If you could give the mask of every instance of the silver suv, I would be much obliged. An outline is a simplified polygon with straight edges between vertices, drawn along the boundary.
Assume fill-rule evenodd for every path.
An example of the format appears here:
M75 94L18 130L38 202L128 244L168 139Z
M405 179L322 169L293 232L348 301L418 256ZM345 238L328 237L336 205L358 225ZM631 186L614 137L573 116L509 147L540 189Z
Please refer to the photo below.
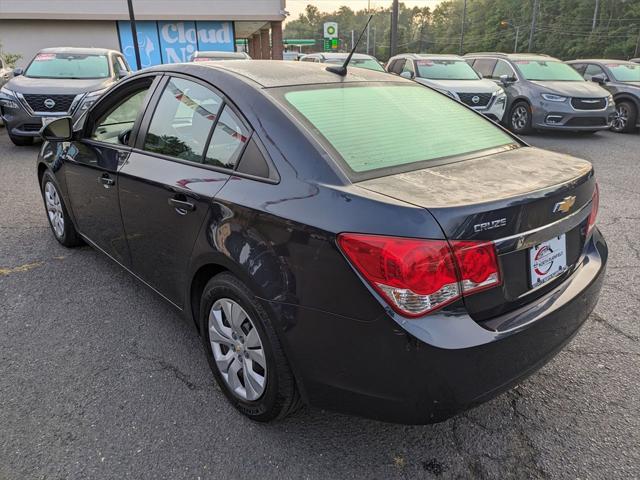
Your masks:
M118 51L96 48L48 48L39 52L24 70L18 68L14 70L14 77L0 89L0 117L5 123L9 137L16 146L30 145L43 126L58 117L70 115L76 119L92 105L106 89L123 77L130 73L130 69L123 55Z
M532 54L477 53L465 54L465 59L477 72L503 86L507 95L507 112L504 122L509 129L518 134L526 134L538 129L547 129L591 132L608 129L615 110L613 98L607 91L595 83L586 81L572 68L558 59L546 55Z
M396 74L435 89L465 104L495 121L501 121L505 112L506 100L506 95L503 89L490 80L485 80L466 63L464 58L456 55L416 54L402 54L392 57L389 61L386 68L389 73Z

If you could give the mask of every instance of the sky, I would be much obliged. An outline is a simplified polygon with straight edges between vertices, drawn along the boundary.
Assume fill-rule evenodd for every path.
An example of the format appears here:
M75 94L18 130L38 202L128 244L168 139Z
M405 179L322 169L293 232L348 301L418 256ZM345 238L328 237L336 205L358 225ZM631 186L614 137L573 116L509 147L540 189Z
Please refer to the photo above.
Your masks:
M302 13L308 4L312 4L318 7L322 12L331 12L336 10L340 7L344 5L348 6L354 10L358 10L366 8L369 0L286 0L286 9L290 14L288 20L296 20L301 12ZM409 7L418 6L427 6L434 7L443 0L400 0ZM370 0L371 8L380 7L387 7L391 5L391 0Z

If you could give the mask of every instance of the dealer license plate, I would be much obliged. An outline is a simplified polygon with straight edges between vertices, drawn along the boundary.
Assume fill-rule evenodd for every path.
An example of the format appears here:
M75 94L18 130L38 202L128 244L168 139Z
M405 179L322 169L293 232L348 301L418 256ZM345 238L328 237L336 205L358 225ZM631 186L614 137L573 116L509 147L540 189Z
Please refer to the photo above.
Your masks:
M529 252L530 258L530 279L532 287L536 287L554 278L562 273L567 269L566 250L566 240L565 233L559 236L530 248Z

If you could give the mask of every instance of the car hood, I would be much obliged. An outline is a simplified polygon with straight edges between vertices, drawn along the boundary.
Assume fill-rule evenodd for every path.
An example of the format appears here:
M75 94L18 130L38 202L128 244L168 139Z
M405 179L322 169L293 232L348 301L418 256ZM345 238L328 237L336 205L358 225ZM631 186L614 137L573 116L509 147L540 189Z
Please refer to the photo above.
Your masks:
M422 78L415 78L416 81L427 86L441 90L445 90L457 92L474 93L479 93L494 92L500 90L501 87L494 82L486 79L468 80L438 80Z
M544 93L552 93L568 97L599 98L608 97L609 93L601 87L593 82L581 81L532 81L530 82L545 89Z
M18 93L25 94L73 94L75 95L103 89L109 86L114 82L110 79L64 79L32 78L21 75L12 79L4 86L7 88Z

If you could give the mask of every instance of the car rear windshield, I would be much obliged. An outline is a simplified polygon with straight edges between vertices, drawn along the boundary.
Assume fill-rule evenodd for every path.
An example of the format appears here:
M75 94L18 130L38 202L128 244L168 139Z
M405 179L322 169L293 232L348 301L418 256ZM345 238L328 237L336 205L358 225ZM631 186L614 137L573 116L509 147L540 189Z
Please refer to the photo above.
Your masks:
M110 77L108 60L106 55L63 53L38 53L25 72L26 77L39 78L84 79L103 78Z
M456 80L473 80L480 79L478 75L469 65L465 60L445 60L423 59L416 61L418 72L418 76L429 79Z
M628 64L607 64L607 66L616 80L618 81L627 82L633 81L634 82L640 82L640 65L636 64Z
M376 71L380 71L384 72L384 69L376 60L372 59L352 58L349 65L355 67L363 68ZM325 63L342 65L345 61L345 59L326 59Z
M581 75L570 66L559 61L555 60L516 60L515 63L525 79L533 81L584 81Z
M399 167L401 171L423 168L449 157L516 144L513 138L490 121L452 99L426 87L414 84L373 83L369 84L337 84L303 87L287 90L283 96L290 109L321 141L330 146L352 173L361 174L380 170L381 175L385 174L384 169ZM377 176L369 174L367 178Z

